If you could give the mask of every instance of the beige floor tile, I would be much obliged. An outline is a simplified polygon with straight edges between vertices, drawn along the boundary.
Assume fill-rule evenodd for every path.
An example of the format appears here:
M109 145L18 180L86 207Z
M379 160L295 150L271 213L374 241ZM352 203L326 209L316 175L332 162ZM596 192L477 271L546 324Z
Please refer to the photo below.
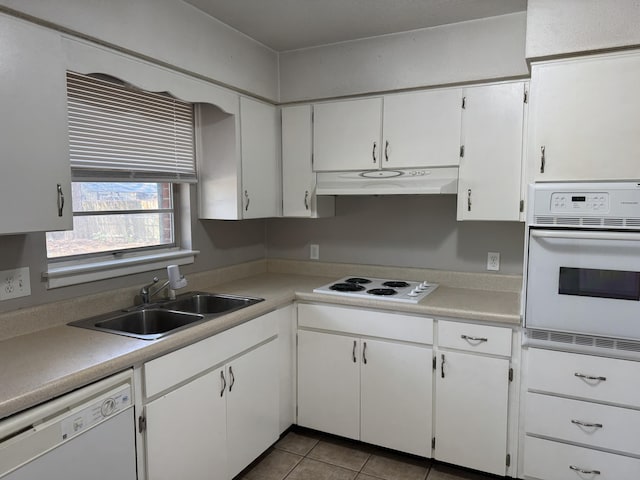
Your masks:
M281 450L273 449L257 464L249 471L244 474L242 478L248 480L283 480L304 457Z
M426 478L430 462L426 460L412 458L385 452L386 453L372 454L362 470L363 473L386 480L423 480Z
M351 470L360 471L369 457L369 453L365 451L360 447L353 444L351 442L338 440L330 440L322 440L311 450L307 456L314 459L334 465L350 469Z
M290 431L287 435L277 442L273 447L295 454L304 456L310 452L315 447L319 440L316 436L302 432Z
M369 475L360 473L356 478L356 480L381 480L377 477L374 477Z
M467 470L448 465L438 464L434 464L430 470L426 480L494 480L496 477L489 475L485 475L481 473Z
M305 458L297 465L287 478L287 480L354 480L358 472L356 472L343 468L307 458Z

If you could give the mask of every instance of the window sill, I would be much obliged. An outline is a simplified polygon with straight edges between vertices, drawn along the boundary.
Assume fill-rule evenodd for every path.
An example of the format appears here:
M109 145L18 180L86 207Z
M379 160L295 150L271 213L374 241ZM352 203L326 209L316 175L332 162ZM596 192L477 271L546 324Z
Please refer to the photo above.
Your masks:
M118 259L112 259L87 263L61 264L50 264L43 276L47 281L47 288L51 289L84 283L165 268L169 264L184 265L194 263L194 257L200 252L193 250L171 250L145 255L141 255Z

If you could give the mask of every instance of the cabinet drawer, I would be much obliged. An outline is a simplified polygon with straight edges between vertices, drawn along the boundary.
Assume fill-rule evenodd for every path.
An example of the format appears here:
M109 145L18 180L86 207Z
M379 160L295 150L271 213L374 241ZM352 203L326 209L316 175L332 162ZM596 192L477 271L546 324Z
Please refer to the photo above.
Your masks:
M147 398L170 388L175 385L199 374L210 368L222 363L228 359L276 335L278 331L277 318L277 312L272 312L250 321L148 362L144 366L145 394Z
M472 324L462 322L438 321L438 345L442 347L453 348L468 351L505 356L511 356L512 332L510 328L497 327L484 325Z
M640 396L638 392L636 379L640 378L640 363L638 362L571 353L531 348L528 357L528 389L559 394L636 407L640 406Z
M433 322L431 318L393 313L331 306L326 305L298 304L298 326L343 332L350 334L369 336L428 344L433 344Z
M526 432L555 438L562 440L618 451L629 454L640 455L640 437L637 432L640 432L640 411L582 401L529 392L526 398Z
M525 439L524 478L531 478L549 480L637 480L640 469L640 459L613 454L527 436ZM599 473L584 474L570 467L587 471L598 471Z

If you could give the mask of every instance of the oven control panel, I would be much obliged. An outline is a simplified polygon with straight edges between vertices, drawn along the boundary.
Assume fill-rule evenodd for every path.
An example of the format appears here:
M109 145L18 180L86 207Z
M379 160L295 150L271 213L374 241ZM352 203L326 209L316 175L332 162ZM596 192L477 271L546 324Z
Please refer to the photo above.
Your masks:
M577 193L567 192L555 192L551 194L550 213L606 213L610 210L609 192L581 192Z

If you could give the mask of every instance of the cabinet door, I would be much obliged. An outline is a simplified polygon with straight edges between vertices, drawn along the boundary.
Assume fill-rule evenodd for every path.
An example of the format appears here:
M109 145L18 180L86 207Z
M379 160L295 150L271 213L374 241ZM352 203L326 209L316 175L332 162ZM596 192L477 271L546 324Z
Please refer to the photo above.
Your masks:
M278 127L277 109L273 106L241 96L240 107L241 141L242 171L242 192L243 218L258 218L275 217L280 214L280 171L278 161L278 148L280 135Z
M360 385L359 378L360 341L351 337L299 330L298 335L298 425L354 439L359 439Z
M361 374L361 441L425 457L431 457L432 367L432 349L428 348L375 340L362 339Z
M65 69L60 34L0 14L0 102L3 114L0 120L0 143L2 147L2 175L0 181L0 234L71 229L73 225L71 211L71 188L68 137Z
M461 108L462 94L460 89L445 89L414 93L384 96L384 124L383 128L384 140L382 147L382 163L384 168L398 168L448 166L457 166L460 160Z
M278 344L274 338L267 343L243 355L227 365L227 430L228 452L228 478L234 477L277 440L279 432L279 417ZM208 478L218 478L212 475Z
M465 90L465 101L463 134L464 156L460 161L458 191L458 220L505 220L518 221L520 216L522 149L524 110L524 82L511 83L469 88Z
M315 197L315 174L312 170L312 118L311 104L282 108L282 165L283 187L283 217L311 217L330 216L334 214L334 197L330 196Z
M381 159L381 146L382 98L368 98L364 99L318 104L314 106L314 134L313 141L314 161L313 165L315 171L332 171L369 170L379 168Z
M509 361L504 359L452 352L438 352L437 357L435 411L435 459L503 476L506 472L508 397L508 379Z
M227 478L227 464L226 398L223 392L222 369L218 369L191 382L151 402L145 407L147 420L146 445L147 476L151 480L173 480L179 478L208 480L212 478Z
M640 154L640 123L639 119L640 99L637 86L640 75L640 53L615 53L604 55L541 64L532 66L531 92L530 139L528 160L534 181L569 180L599 180L638 179L640 172L638 161Z

